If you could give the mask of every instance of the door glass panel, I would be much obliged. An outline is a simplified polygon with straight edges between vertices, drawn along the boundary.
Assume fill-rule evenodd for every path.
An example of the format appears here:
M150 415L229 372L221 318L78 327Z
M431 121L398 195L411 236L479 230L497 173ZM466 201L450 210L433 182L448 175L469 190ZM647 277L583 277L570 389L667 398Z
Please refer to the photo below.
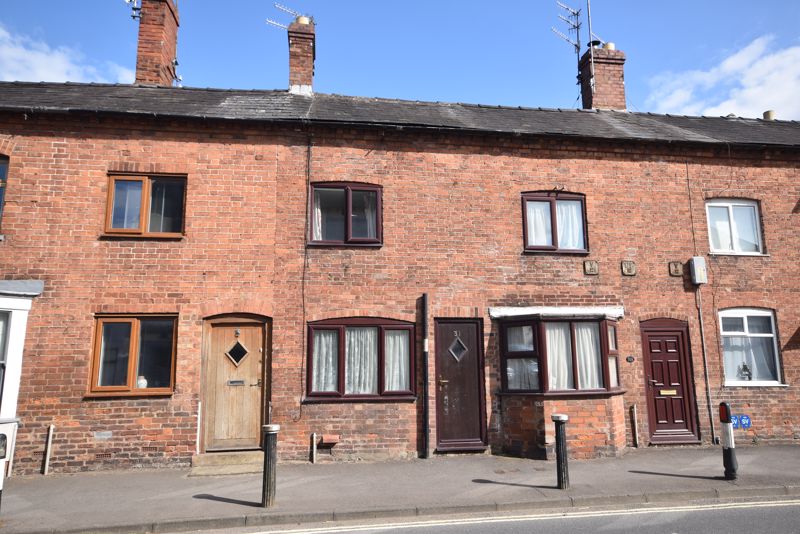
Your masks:
M352 191L352 208L351 231L353 238L362 238L377 239L377 191Z
M172 365L174 321L170 319L142 319L140 323L140 332L139 355L136 388L166 388L170 387Z
M113 323L107 322L103 323L100 356L100 366L98 386L127 386L128 374L128 366L132 323L128 322Z
M149 231L159 233L180 233L183 229L184 182L179 180L156 179L152 181L150 218L149 223Z
M120 180L114 180L114 197L112 217L112 228L119 229L138 229L140 224L142 193L142 181Z

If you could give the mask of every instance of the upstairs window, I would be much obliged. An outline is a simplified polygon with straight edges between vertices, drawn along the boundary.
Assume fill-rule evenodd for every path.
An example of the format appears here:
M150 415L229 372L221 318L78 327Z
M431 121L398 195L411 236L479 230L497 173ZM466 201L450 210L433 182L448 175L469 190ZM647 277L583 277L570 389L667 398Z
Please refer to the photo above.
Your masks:
M707 201L706 205L709 233L710 247L711 253L747 255L757 255L763 253L763 248L759 218L759 207L756 201L736 199L716 199Z
M308 393L310 397L345 398L409 397L413 395L414 328L412 324L388 319L354 318L320 321L309 324L309 366Z
M0 224L2 224L2 220L6 187L9 163L9 158L0 155Z
M176 316L106 316L97 319L90 393L101 395L138 395L169 394L173 391L176 338Z
M150 176L111 176L105 229L106 234L145 236L150 237L181 237L184 231L184 215L186 180L182 178Z
M579 194L548 192L522 193L524 242L526 251L583 252L588 252L584 196Z
M780 382L779 361L774 314L770 310L738 308L719 311L726 385L774 385Z
M503 374L503 390L507 392L542 392L559 393L574 391L595 391L619 388L616 324L610 321L528 320L508 322L501 325L501 346Z
M381 213L381 188L377 186L351 183L319 183L311 185L311 230L310 243L325 245L378 245L382 243Z

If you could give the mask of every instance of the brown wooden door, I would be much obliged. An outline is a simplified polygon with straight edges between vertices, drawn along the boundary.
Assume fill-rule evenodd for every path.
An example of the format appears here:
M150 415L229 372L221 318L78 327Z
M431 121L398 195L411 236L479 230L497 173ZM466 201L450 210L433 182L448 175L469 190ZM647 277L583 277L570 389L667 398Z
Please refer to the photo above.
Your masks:
M482 340L481 320L442 320L436 319L436 372L434 385L436 389L437 419L437 450L447 451L484 449L486 444L486 434Z
M645 389L647 393L650 440L654 443L692 443L698 441L696 407L694 396L694 383L691 371L691 360L688 339L688 328L686 323L676 320L658 319L641 323L646 384Z
M264 325L251 323L222 323L211 324L206 359L205 450L253 449L259 447L264 400Z

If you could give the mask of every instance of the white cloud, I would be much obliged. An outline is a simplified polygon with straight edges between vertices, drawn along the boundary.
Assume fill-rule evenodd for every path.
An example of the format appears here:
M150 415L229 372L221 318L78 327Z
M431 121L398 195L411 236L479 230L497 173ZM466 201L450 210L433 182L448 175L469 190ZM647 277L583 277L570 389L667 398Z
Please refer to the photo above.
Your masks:
M756 39L715 66L707 70L693 70L676 73L668 72L656 76L651 82L651 90L647 100L647 106L656 112L689 115L725 116L731 113L743 117L760 117L765 110L774 108L778 119L800 119L800 100L796 97L800 88L800 45L776 50L771 47L774 39L770 36L763 36Z
M0 24L0 80L5 81L95 82L112 83L132 83L135 74L131 70L111 62L97 63L93 64L78 51L67 47L52 48L46 43L21 35L13 35Z

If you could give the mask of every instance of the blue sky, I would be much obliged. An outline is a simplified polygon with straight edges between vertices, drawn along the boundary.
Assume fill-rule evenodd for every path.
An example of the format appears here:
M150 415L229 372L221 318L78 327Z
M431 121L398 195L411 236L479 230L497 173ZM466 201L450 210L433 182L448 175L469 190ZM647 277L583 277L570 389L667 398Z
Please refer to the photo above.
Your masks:
M443 1L283 0L289 7L313 15L317 23L317 55L314 91L363 96L515 106L578 108L575 55L570 47L550 32L551 25L563 30L555 0ZM800 119L800 3L796 0L678 0L651 2L620 0L592 0L593 31L626 53L626 88L631 111L759 117L765 109L776 109L778 119ZM0 15L0 80L130 82L135 63L137 27L124 0L3 0ZM289 23L291 16L275 9L271 0L180 0L179 67L184 86L283 90L288 84L287 38L283 30L265 24L266 17ZM586 10L586 0L561 0L568 5ZM584 24L583 42L589 35Z

